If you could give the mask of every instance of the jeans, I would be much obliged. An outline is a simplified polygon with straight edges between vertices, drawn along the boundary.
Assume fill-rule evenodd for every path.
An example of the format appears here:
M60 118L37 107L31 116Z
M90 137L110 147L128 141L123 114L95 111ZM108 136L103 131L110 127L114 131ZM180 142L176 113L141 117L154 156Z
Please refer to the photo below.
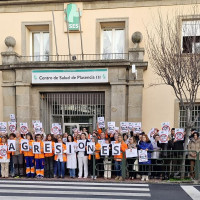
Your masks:
M75 177L75 169L69 169L70 177Z
M122 169L121 171L122 167L122 161L115 161L115 164L116 176L122 176Z
M57 161L56 161L54 173L56 175L59 177L62 177L62 179L65 175L65 167L66 163L65 162Z
M24 172L24 167L23 169L24 165L23 167L24 161L23 154L18 154L20 155L13 155L13 160L14 166L15 176L20 176L18 175L23 176Z
M13 159L13 155L11 153L10 158L9 169L11 177L12 176L14 176L14 168Z

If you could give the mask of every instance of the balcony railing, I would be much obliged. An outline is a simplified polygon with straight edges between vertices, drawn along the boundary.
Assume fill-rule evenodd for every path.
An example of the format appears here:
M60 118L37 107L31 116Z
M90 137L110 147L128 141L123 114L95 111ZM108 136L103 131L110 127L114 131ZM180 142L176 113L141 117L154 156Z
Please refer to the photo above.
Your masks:
M19 62L43 62L60 61L97 61L114 60L128 60L129 58L129 54L127 53L108 53L104 54L82 54L64 55L48 55L30 56L19 56L18 58Z

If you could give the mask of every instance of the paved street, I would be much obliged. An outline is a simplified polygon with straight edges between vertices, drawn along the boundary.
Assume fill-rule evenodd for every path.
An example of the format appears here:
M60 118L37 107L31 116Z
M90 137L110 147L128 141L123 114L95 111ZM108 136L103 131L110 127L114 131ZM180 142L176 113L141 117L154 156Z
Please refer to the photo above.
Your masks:
M73 200L85 200L87 199L92 200L97 199L106 200L110 199L129 200L135 199L142 200L171 200L175 199L188 200L200 200L200 186L194 185L188 185L168 184L134 184L112 183L103 183L81 182L68 182L46 181L5 180L0 180L0 197L6 200L17 199L21 200L26 199L26 200L39 199L45 200L50 199L55 199L55 197L60 200L68 199Z

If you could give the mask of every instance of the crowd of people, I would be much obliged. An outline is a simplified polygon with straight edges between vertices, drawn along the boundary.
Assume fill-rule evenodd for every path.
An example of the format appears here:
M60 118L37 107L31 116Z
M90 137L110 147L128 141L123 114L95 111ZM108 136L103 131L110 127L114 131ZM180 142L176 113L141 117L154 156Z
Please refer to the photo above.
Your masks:
M125 159L128 173L125 175L130 179L136 179L139 175L142 181L149 180L149 176L154 178L169 179L170 175L178 175L180 172L181 164L183 156L184 142L186 140L175 140L175 129L172 128L168 137L168 143L160 143L159 130L155 129L152 135L145 134L144 132L137 133L133 130L121 135L120 131L116 131L111 134L101 129L94 130L93 133L88 133L85 127L82 131L74 130L72 134L65 133L62 135L44 134L38 134L29 132L26 134L22 134L19 132L7 134L5 133L0 133L0 145L8 145L8 140L15 140L16 150L12 151L0 152L1 172L1 178L8 178L9 176L18 178L26 176L28 178L63 178L67 176L71 178L79 177L79 179L90 177L94 179L101 177L105 179L111 179L114 175L116 180L122 181L122 160ZM189 161L190 169L190 177L195 178L194 168L198 152L200 151L200 141L199 134L195 129L191 130L190 140L188 144L188 153L187 157ZM144 162L139 162L138 157L127 158L125 153L127 149L146 150L148 159ZM109 154L105 156L100 155L102 142L109 145ZM87 142L95 142L95 150L93 154L87 154ZM46 141L51 142L53 147L51 153L44 153L44 142ZM24 152L21 148L21 143L22 139L27 139L29 142L29 150ZM120 143L120 154L112 156L112 145ZM39 142L41 148L39 153L34 154L33 149L33 142ZM78 145L79 140L86 141L85 151L78 151ZM63 150L61 154L55 154L55 144L60 142ZM73 144L75 151L69 154L67 152L67 143ZM172 156L171 152L172 149L174 152ZM95 167L93 164L95 159ZM173 173L169 174L171 170Z

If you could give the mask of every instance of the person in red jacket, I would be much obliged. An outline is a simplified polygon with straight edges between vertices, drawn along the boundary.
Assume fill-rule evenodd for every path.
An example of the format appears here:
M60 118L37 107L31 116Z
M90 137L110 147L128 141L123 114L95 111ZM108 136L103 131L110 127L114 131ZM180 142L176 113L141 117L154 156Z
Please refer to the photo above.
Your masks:
M118 135L118 141L114 142L116 143L120 143L121 144L120 151L120 155L116 155L114 156L115 164L116 176L115 180L119 180L122 181L122 166L123 152L125 152L127 148L128 148L126 143L123 140L123 139L122 135Z

